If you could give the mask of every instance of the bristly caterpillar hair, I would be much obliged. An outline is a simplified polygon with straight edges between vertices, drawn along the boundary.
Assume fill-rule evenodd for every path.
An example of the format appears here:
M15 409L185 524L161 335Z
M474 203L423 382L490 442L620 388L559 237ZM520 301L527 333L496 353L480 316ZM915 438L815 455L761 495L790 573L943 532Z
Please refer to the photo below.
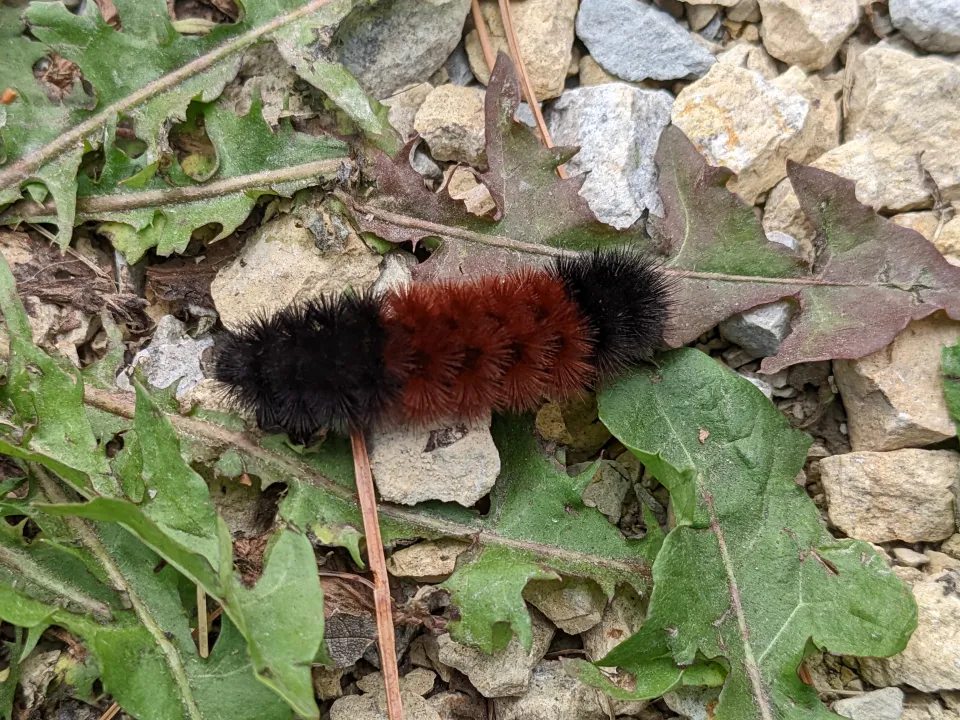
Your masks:
M670 308L670 282L654 261L641 254L622 249L557 259L550 266L460 282L417 283L377 296L366 294L321 298L290 306L272 316L258 315L216 338L213 374L239 408L253 412L261 429L284 429L295 442L305 443L320 429L344 430L379 424L421 424L439 420L476 417L492 410L528 411L544 398L563 399L651 356L661 344Z

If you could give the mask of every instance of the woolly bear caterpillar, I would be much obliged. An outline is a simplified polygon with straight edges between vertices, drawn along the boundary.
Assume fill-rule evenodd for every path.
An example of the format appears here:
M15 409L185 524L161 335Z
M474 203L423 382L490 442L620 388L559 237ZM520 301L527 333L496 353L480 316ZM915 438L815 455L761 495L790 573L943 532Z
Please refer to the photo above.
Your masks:
M459 283L447 282L414 284L380 295L323 297L288 307L271 316L259 315L217 338L214 355L214 375L238 407L253 412L261 429L284 429L295 442L305 443L319 429L363 428L375 424L427 423L438 420L475 417L489 411L533 409L543 397L562 399L649 357L661 344L670 306L670 281L648 257L624 249L559 258L547 267L473 279Z

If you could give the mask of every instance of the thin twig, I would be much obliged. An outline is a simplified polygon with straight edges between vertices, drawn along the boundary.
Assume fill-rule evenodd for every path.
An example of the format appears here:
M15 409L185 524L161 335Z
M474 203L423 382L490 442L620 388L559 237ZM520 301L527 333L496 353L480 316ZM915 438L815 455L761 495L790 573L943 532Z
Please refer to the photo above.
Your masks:
M330 571L318 571L318 575L321 577L326 577L335 578L364 585L370 589L375 591L376 587L374 584L362 576L349 573Z
M471 9L483 55L488 68L488 72L492 73L496 58L493 49L488 30L479 5L479 0L472 0Z
M369 565L373 575L375 608L382 669L386 694L388 716L390 720L403 720L402 702L400 694L390 591L377 511L377 505L372 475L363 430L353 429L351 435L357 489L362 513Z
M121 708L117 702L113 702L104 713L100 716L99 720L111 720L120 712Z
M196 587L197 599L198 621L198 637L199 653L201 658L207 658L209 654L208 622L206 596L205 592L199 585Z
M524 96L532 112L543 143L549 148L555 147L543 117L520 51L519 42L515 29L510 8L510 0L498 0L508 46L516 68ZM562 165L557 168L558 175L564 179L568 177Z
M173 71L151 82L120 100L106 107L100 112L62 134L52 142L28 154L0 171L0 188L14 187L29 179L45 164L70 149L79 149L84 138L106 125L109 121L133 107L173 88L187 80L209 69L218 62L252 45L262 37L278 30L318 10L331 0L309 0L305 5L273 19L231 40Z

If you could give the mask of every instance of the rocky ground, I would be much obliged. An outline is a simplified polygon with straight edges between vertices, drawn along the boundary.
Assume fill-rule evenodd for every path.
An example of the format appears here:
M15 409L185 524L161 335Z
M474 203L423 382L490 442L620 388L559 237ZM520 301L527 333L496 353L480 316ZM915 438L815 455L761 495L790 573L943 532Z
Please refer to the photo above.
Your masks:
M755 208L770 238L812 256L814 235L786 178L786 160L811 164L856 181L858 199L930 240L952 263L960 265L960 151L960 0L521 0L514 0L512 12L525 65L555 143L583 148L566 167L571 174L590 172L581 192L601 220L622 229L661 209L652 157L663 127L678 125L710 161L736 172L731 188ZM773 354L789 331L793 308L784 300L729 319L696 344L758 386L792 422L815 437L802 482L834 534L873 542L901 578L911 585L919 607L919 627L903 654L883 660L822 656L806 663L807 674L836 713L860 720L960 720L960 453L941 389L940 348L960 338L960 324L938 314L910 325L888 348L858 360L800 364L771 376L759 373L759 359ZM492 658L453 642L448 635L399 633L408 719L486 719L490 707L498 720L604 720L614 714L639 720L710 717L716 692L673 693L654 703L610 706L564 673L557 659L570 652L597 660L643 619L637 598L618 596L610 606L592 585L570 582L561 590L532 584L526 593L534 616L534 647L528 654L516 641ZM470 170L485 167L483 100L489 73L466 0L385 0L338 30L340 58L370 94L389 106L389 120L402 136L423 138L414 159L427 184L446 187L478 214L493 206ZM360 238L319 211L275 212L219 258L210 291L220 320L229 325L257 308L275 307L310 293L406 281L415 258L401 251L376 255ZM451 429L441 443L434 432L380 434L371 439L371 460L383 499L408 505L433 498L473 506L491 490L501 465L486 423ZM542 436L568 448L572 465L604 452L604 464L585 497L628 535L636 529L640 501L666 514L667 494L597 421L595 401L569 406L545 405L536 416ZM133 282L146 283L156 332L134 360L160 388L182 377L177 394L183 403L217 404L210 380L203 379L214 315L187 295L163 295L163 270L131 270ZM314 681L331 720L375 719L379 677L370 637L370 616L330 617L328 627L354 623L333 670L318 670ZM287 115L305 127L317 113L314 98L268 45L248 53L240 75L224 94L241 109L258 89L269 121ZM100 336L92 316L36 300L30 309L36 337L79 362ZM452 541L422 542L393 553L389 569L412 588L448 577L465 545ZM495 48L506 50L505 31L495 1L479 3ZM533 124L528 106L520 117Z

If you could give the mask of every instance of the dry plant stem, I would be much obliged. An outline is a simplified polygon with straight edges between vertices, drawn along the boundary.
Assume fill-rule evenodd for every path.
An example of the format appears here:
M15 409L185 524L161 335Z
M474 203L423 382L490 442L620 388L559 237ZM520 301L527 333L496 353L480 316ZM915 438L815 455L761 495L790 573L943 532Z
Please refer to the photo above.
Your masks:
M119 705L115 702L108 707L108 709L100 716L99 720L111 720L119 713L121 709Z
M509 48L515 64L520 81L523 94L532 112L543 143L549 148L555 147L543 117L520 51L518 38L515 31L510 8L510 0L499 0L499 6ZM568 178L563 165L557 167L557 174L564 179Z
M198 585L196 589L197 595L198 617L198 637L199 653L201 658L207 658L209 655L208 630L208 621L206 601L206 595L203 589Z
M390 720L403 720L402 704L400 694L390 590L379 524L373 480L363 430L353 429L351 435L357 490L362 513L369 565L373 574L375 607L381 662L386 694L388 715Z
M492 72L496 59L493 50L488 30L480 9L479 0L472 0L471 9L483 55L489 71Z

